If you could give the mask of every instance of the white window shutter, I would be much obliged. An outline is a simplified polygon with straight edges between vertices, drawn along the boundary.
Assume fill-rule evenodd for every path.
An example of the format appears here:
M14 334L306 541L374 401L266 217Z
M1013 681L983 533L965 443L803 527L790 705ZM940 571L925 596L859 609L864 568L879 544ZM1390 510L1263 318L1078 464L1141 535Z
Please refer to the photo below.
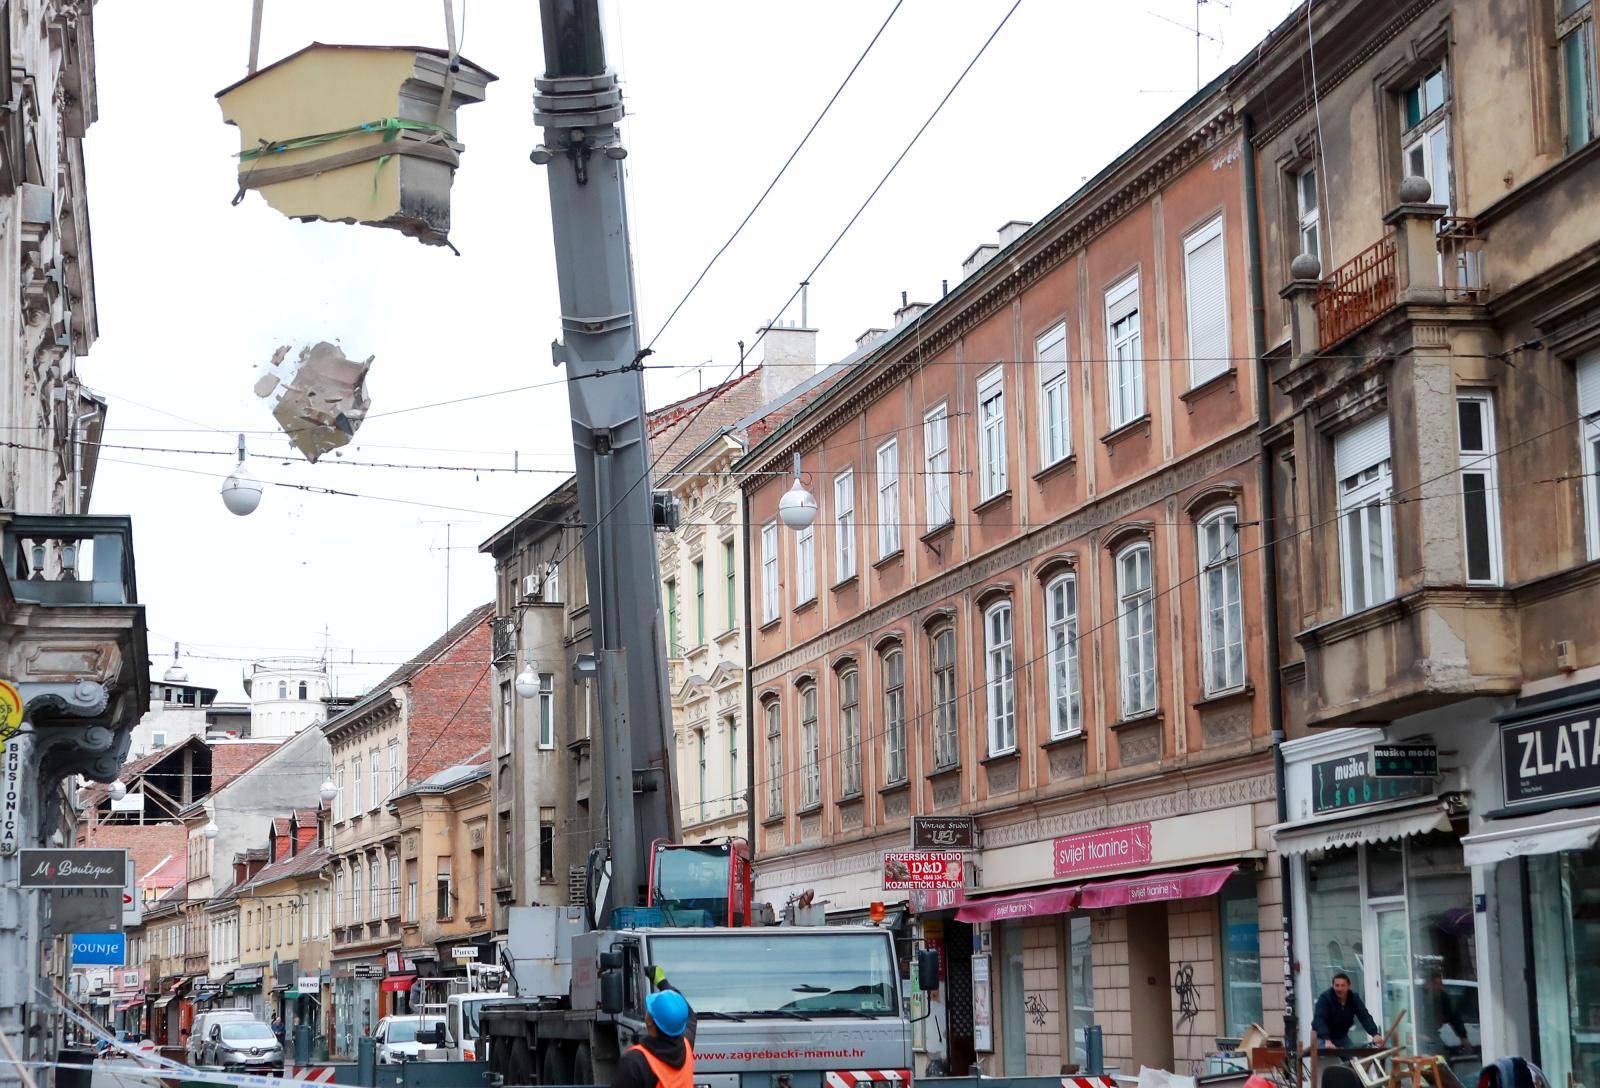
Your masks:
M1579 357L1577 364L1578 409L1581 416L1587 418L1600 411L1600 351L1594 351Z
M1227 371L1231 364L1228 355L1226 278L1221 219L1203 228L1186 243L1185 269L1191 385L1197 386Z
M1138 277L1135 273L1108 290L1106 295L1107 321L1108 326L1113 325L1139 309Z
M1036 349L1040 385L1043 385L1066 372L1068 360L1065 323L1060 323L1038 339Z
M1335 436L1334 447L1335 475L1341 481L1389 459L1391 455L1389 419L1386 414L1380 414L1362 422Z

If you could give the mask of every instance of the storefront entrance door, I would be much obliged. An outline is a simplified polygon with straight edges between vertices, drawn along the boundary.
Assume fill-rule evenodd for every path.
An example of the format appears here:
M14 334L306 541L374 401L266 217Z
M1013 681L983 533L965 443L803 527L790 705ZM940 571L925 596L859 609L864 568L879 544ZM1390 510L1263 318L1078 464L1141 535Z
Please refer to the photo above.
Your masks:
M1398 1038L1403 1041L1414 1038L1411 998L1413 986L1406 908L1403 902L1374 909L1373 913L1380 970L1372 981L1379 991L1368 996L1369 1007L1379 1024L1380 1031L1387 1031L1404 1012L1399 1024Z
M1153 1069L1170 1070L1174 1068L1173 1024L1171 983L1172 975L1169 959L1167 903L1162 902L1127 907L1127 931L1132 1067L1147 1066Z

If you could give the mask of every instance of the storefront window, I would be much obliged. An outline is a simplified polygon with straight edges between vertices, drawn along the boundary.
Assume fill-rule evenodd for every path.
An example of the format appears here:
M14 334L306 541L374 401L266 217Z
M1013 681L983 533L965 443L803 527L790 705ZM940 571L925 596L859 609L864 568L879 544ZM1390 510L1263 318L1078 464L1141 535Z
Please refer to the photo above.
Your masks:
M1023 927L1011 922L1000 929L1003 944L1000 965L1003 1076L1021 1076L1027 1073L1026 1046Z
M1085 1042L1086 1029L1094 1023L1094 1000L1091 932L1092 928L1091 918L1086 914L1073 914L1068 919L1069 956L1071 1061L1081 1068L1087 1068L1087 1054Z
M1312 998L1329 988L1334 974L1342 972L1349 976L1356 993L1364 993L1362 904L1357 850L1343 849L1331 852L1308 865L1307 905Z
M1527 864L1541 1065L1551 1085L1600 1084L1600 848L1528 857Z
M1219 899L1224 938L1224 1002L1225 1036L1242 1037L1253 1024L1264 1023L1259 940L1259 911L1253 877L1232 880L1222 889Z
M1470 872L1465 868L1461 847L1456 837L1441 833L1413 839L1408 844L1408 897L1413 982L1416 989L1413 1008L1417 1033L1414 1043L1418 1053L1448 1055L1458 1078L1470 1083L1468 1074L1475 1078L1479 1063L1454 1059L1456 1052L1479 1045L1479 1025L1474 914Z

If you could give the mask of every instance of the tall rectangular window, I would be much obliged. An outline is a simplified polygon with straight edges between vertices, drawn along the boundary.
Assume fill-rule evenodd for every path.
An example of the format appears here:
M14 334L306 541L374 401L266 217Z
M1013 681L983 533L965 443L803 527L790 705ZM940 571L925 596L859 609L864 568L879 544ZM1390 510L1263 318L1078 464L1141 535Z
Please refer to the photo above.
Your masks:
M810 684L801 690L801 728L802 808L810 808L820 804L820 746L817 689L815 684Z
M1557 0L1558 32L1566 125L1566 146L1569 153L1583 147L1594 138L1596 125L1596 69L1594 31L1594 6L1591 0Z
M995 497L1007 489L1004 388L1002 368L996 367L982 376L977 384L977 430L979 462L980 501Z
M1444 205L1448 215L1453 207L1453 194L1449 131L1449 95L1446 69L1442 62L1420 79L1403 89L1399 98L1402 126L1402 166L1405 175L1425 177L1432 185L1432 203Z
M1590 559L1600 558L1600 349L1580 357L1576 366L1579 414L1584 418L1580 428L1582 479L1588 552Z
M1376 416L1334 437L1335 473L1338 491L1339 527L1343 599L1347 614L1374 606L1394 596L1394 555L1389 427L1387 416Z
M765 744L767 784L766 813L770 818L783 814L783 770L781 724L781 708L778 700L774 698L768 700L763 707L765 726Z
M344 873L341 869L336 872L334 880L335 888L332 913L334 926L343 926L345 907L346 878Z
M555 748L554 674L542 673L539 676L539 694L538 698L539 716L539 747L546 750Z
M362 780L363 776L361 756L358 756L351 761L352 779L352 816L358 815L364 811L364 807L362 803Z
M1320 243L1320 207L1317 175L1314 167L1307 167L1294 177L1299 244L1298 253L1316 257L1320 261L1322 257Z
M1226 985L1222 987L1223 1025L1227 1032L1248 1032L1252 1024L1260 1022L1263 1012L1263 993L1260 957L1260 913L1253 879L1245 877L1228 880L1218 897L1220 919L1223 931L1223 972Z
M540 811L538 853L539 878L541 883L549 884L555 882L555 831L556 813L554 807L541 807Z
M707 815L706 803L708 795L707 782L708 767L705 729L701 728L694 730L697 762L697 797L698 819L704 821Z
M1110 429L1115 430L1137 419L1145 413L1143 361L1141 344L1138 276L1136 272L1106 291L1108 378L1108 420Z
M989 755L997 755L1014 750L1016 745L1015 681L1013 667L1013 616L1011 602L1005 601L991 606L984 615L988 742Z
M1457 400L1464 553L1466 581L1473 584L1499 584L1502 579L1501 544L1495 437L1492 401L1488 392L1459 395Z
M838 677L840 710L841 797L853 797L861 792L860 716L859 697L859 674L854 667L840 672Z
M500 745L503 752L510 752L513 746L514 718L513 683L509 680L499 683Z
M1227 292L1224 246L1223 217L1218 215L1184 239L1187 332L1191 387L1198 386L1228 371L1231 367L1228 345Z
M1046 605L1048 672L1050 690L1051 738L1056 739L1077 734L1082 728L1081 687L1079 667L1078 614L1075 575L1062 573L1046 586Z
M453 859L449 856L438 856L436 860L436 920L447 920L453 917L454 900L451 868Z
M878 555L880 559L891 555L900 550L900 517L898 453L897 440L891 439L878 447L876 455L877 511L877 529Z
M1198 525L1202 651L1204 684L1207 695L1243 687L1245 680L1240 563L1237 511L1231 507L1209 514Z
M908 776L907 761L906 714L904 684L904 654L900 649L894 649L884 654L882 659L885 765L885 785L895 785L906 781Z
M847 469L834 477L833 488L835 519L835 581L843 582L856 574L855 546L855 499L853 471Z
M388 915L393 916L398 916L400 912L400 884L399 857L395 854L388 854L387 858L389 897Z
M390 797L399 792L401 781L401 770L399 762L399 740L391 740L388 745L389 793Z
M778 530L776 521L762 525L761 532L762 566L762 622L766 623L775 620L779 614Z
M357 858L351 862L351 922L356 925L362 921L363 899L363 869L362 862Z
M725 631L731 631L738 626L737 615L736 564L735 545L731 539L723 543L725 580Z
M342 763L337 767L336 788L334 803L334 822L342 822L344 818L345 802L345 768Z
M474 903L475 907L474 914L480 917L486 915L486 892L485 851L481 848L472 851L471 857L473 870Z
M370 917L375 921L381 919L384 915L383 909L384 901L381 879L382 874L377 856L369 858L370 890L371 899L370 906Z
M666 599L668 654L673 657L682 657L678 634L677 579L669 578L664 583L664 595Z
M814 524L803 527L795 533L795 545L796 567L794 581L796 606L816 599L816 565Z
M957 700L955 665L955 632L952 626L944 626L932 636L932 686L934 758L935 767L940 769L954 766L958 759Z
M693 564L695 591L696 646L706 644L705 585L705 572L703 560L696 560Z
M1142 542L1123 549L1116 558L1120 659L1121 714L1126 718L1153 711L1156 705L1156 675L1152 552L1149 544Z
M379 750L375 748L369 751L371 783L371 805L373 810L380 809L383 800L382 777L380 765Z
M1066 458L1070 452L1067 324L1061 321L1036 340L1035 351L1040 383L1040 446L1042 466L1050 466Z
M728 791L731 806L737 807L744 792L741 785L739 753L739 722L731 717L725 720L727 741Z
M929 530L947 524L952 517L948 420L948 408L942 404L924 415L923 430L925 463L924 470L926 513L926 523Z

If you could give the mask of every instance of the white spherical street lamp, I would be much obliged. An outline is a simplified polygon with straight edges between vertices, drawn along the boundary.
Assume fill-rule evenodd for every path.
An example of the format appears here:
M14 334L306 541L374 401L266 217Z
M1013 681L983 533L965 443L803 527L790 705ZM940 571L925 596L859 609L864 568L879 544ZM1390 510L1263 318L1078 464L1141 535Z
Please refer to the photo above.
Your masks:
M245 438L241 433L238 438L238 463L233 473L225 480L220 492L223 501L228 510L238 516L250 515L259 505L264 487L245 466Z
M119 778L108 785L108 791L109 797L114 801L120 801L127 795L127 788Z
M214 840L220 835L220 828L216 825L214 821L209 821L202 830L204 837L209 840Z
M524 651L524 668L516 675L514 683L515 690L519 697L525 699L532 699L540 694L541 682L537 671L536 664L531 651Z
M800 456L797 452L794 456L794 467L795 477L792 487L780 498L779 517L788 528L796 531L812 526L818 513L819 505L815 497L803 484Z
M319 797L325 803L330 803L334 800L338 793L337 787L331 778L326 778L319 789Z

